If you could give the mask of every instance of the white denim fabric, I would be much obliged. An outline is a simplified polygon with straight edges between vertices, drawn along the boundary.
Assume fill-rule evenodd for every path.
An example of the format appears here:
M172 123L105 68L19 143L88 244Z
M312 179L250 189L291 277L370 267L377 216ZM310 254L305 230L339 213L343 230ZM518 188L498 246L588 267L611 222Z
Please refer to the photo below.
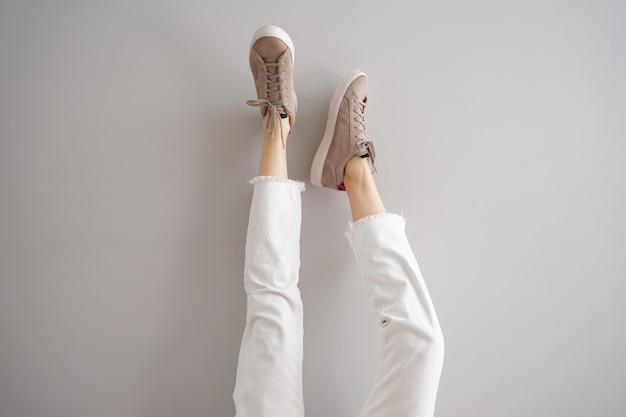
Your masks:
M247 296L246 325L241 344L234 395L236 417L304 417L302 380L303 334L303 309L298 287L300 260L301 193L304 189L304 183L267 177L257 177L251 181L254 187L247 235L244 274L244 286ZM360 413L359 417L433 417L437 391L443 363L443 337L433 305L406 236L404 218L395 214L378 214L350 223L346 232L370 295L370 302L381 327L380 351L374 381Z

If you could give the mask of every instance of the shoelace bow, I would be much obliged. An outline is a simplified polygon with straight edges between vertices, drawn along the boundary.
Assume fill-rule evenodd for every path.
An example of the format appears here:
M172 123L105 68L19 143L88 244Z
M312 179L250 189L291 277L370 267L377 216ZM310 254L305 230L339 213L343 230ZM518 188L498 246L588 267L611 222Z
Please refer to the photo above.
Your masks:
M285 106L287 99L287 95L283 93L289 89L284 84L287 79L281 79L281 75L285 73L284 62L276 63L264 63L263 77L264 91L267 98L262 98L254 100L248 100L246 105L258 107L267 106L269 113L268 121L265 130L266 133L273 136L276 128L276 116L282 114L286 114ZM282 125L279 122L279 126L283 148L285 147Z
M375 149L372 141L366 140L365 127L365 118L364 114L366 105L367 105L365 101L361 101L353 100L357 105L354 111L356 115L354 118L355 123L355 128L358 132L355 136L358 140L356 144L359 150L366 151L369 156L368 160L372 174L377 172L374 164L376 156Z

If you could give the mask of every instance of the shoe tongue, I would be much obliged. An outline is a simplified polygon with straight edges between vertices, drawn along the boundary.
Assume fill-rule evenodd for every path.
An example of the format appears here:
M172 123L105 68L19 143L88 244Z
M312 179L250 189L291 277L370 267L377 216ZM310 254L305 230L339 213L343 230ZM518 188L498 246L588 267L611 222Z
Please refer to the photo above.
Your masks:
M265 63L275 63L280 62L286 52L286 45L284 49L276 47L276 40L272 38L261 38L255 46L256 49L263 58ZM280 84L269 84L268 99L271 101L276 101L280 100ZM278 81L280 67L277 65L268 65L267 68L268 73L277 75L274 81ZM271 42L262 42L270 39Z

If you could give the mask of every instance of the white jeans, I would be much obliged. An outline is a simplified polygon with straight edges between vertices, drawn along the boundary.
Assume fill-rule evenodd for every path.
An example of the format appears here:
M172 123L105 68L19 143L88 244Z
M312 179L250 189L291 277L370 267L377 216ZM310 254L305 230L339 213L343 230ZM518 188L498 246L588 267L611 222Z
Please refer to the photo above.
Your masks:
M245 251L244 285L247 296L246 324L241 345L234 396L237 417L304 417L302 378L303 340L303 309L298 287L300 260L301 193L305 184L268 177L258 177L251 181L254 187ZM432 416L443 362L443 338L434 308L404 230L405 220L396 214L382 214L367 217L349 225L346 232L370 295L370 301L381 328L381 346L374 382L359 416L375 417Z

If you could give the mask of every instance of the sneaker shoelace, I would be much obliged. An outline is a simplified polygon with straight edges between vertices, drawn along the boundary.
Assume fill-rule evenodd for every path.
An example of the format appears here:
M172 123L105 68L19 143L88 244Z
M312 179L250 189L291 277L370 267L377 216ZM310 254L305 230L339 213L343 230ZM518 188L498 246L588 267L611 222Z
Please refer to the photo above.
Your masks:
M273 136L276 128L276 115L288 114L285 109L288 99L288 93L287 78L283 77L286 72L284 60L277 63L264 63L263 78L261 82L263 85L262 90L265 94L267 98L261 98L254 100L248 100L246 105L257 107L266 106L269 112L269 117L265 129L266 133ZM283 132L281 123L279 123L282 145L285 146Z
M354 108L355 115L353 119L355 122L355 128L358 132L354 135L357 140L356 144L357 148L363 152L367 152L362 157L368 157L370 168L372 173L376 173L377 171L374 164L376 155L374 146L372 141L366 139L365 126L365 117L364 112L367 105L366 101L361 101L353 100L356 105Z

